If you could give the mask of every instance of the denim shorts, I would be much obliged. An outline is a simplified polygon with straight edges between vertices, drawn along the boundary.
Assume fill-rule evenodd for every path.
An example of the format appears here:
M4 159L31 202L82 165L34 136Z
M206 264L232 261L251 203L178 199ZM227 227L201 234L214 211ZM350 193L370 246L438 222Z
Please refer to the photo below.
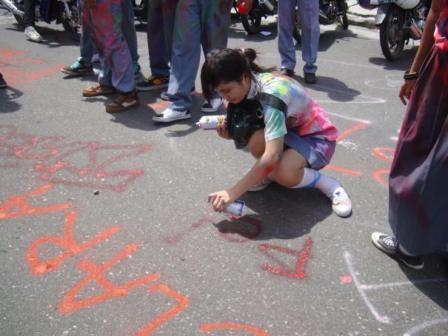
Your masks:
M307 161L311 169L319 170L325 167L330 161L334 153L336 145L336 141L329 141L324 139L311 136L300 136L297 132L297 128L290 128L284 138L285 149L291 148L303 156Z

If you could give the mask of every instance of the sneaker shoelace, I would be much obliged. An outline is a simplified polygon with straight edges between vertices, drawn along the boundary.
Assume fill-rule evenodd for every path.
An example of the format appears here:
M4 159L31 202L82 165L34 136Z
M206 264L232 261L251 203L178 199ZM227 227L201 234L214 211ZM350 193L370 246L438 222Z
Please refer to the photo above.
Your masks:
M385 236L380 240L384 243L383 244L392 249L396 249L397 248L397 244L395 238L391 236Z

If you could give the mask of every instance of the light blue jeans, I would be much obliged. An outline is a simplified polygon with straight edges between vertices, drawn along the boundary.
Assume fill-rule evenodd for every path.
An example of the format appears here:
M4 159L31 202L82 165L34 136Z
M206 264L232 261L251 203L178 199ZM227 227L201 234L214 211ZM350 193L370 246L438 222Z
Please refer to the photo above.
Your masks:
M177 5L172 48L170 79L167 94L172 102L171 109L178 111L190 110L192 103L192 99L191 90L194 85L200 61L201 46L205 55L212 50L225 48L227 44L230 21L230 11L232 4L232 0L179 0Z
M302 59L304 62L303 71L306 73L314 73L318 70L316 64L320 33L319 20L319 0L279 0L278 9L278 48L281 58L281 68L294 70L296 63L296 52L293 37L293 33L295 22L295 9L297 2L299 7L301 16L301 41Z
M132 4L132 0L125 0L123 4L124 11L123 16L123 34L128 44L132 59L133 64L137 64L139 59L138 50L137 39L134 21L134 13ZM90 64L92 57L97 51L89 35L86 31L85 25L82 25L81 30L80 51L81 61L85 64ZM81 18L83 0L79 0L78 6Z
M147 36L149 56L149 62L152 75L160 77L169 77L172 46L172 38L174 29L177 0L149 0L148 13Z

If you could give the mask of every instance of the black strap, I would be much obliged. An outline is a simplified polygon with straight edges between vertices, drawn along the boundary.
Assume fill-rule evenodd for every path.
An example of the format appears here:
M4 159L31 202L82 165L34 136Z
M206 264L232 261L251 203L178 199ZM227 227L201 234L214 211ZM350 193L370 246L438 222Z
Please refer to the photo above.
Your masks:
M261 93L258 93L257 97L262 104L270 106L283 112L286 118L287 114L287 106L285 102L281 99L271 94L263 92L259 92Z

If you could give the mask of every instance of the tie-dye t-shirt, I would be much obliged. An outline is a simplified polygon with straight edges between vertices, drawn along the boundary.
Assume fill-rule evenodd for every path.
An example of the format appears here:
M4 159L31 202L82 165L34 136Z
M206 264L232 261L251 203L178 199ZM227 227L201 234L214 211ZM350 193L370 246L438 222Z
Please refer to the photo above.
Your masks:
M435 45L440 49L444 51L448 51L448 0L444 0L444 5L441 12L436 26L436 30L434 35L435 39Z
M253 73L254 78L247 98L253 98L260 92L267 93L276 96L286 103L287 107L287 117L295 117L295 123L292 127L297 129L299 136L309 136L323 139L331 141L335 141L338 136L338 132L335 126L330 122L323 109L307 94L302 86L296 81L288 77L277 75L270 73ZM263 109L265 125L265 142L284 136L287 132L285 116L283 112L273 107L266 105Z

